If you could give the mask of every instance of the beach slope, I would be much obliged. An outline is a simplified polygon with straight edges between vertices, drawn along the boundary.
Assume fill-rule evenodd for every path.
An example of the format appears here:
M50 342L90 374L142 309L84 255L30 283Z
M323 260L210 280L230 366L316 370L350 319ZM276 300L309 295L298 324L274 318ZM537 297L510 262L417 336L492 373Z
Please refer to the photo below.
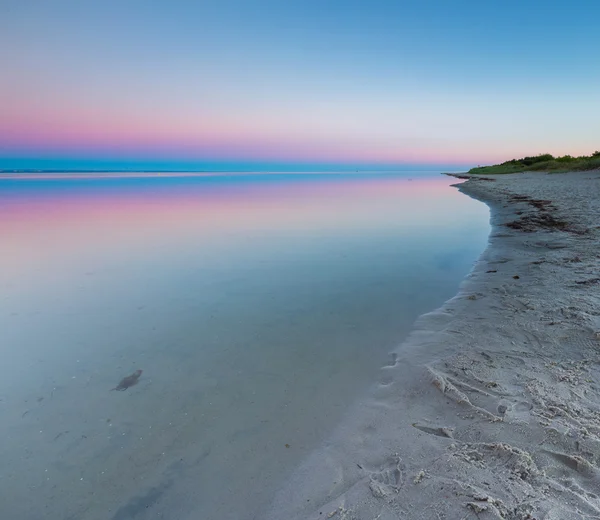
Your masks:
M395 351L370 394L359 402L323 447L311 455L281 489L267 518L280 519L390 520L395 519L583 519L600 518L600 276L600 171L560 174L529 173L500 176L486 182L476 177L457 186L460 191L490 206L492 229L488 246L455 297L438 310L420 318L411 336Z

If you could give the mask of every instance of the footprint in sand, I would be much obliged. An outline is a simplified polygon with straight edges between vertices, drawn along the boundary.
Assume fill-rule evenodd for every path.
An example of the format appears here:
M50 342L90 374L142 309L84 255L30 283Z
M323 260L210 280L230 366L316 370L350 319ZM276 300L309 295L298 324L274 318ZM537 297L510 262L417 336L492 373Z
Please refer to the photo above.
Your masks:
M405 480L405 470L400 458L396 456L391 458L380 471L371 474L370 479L369 487L374 497L379 498L383 498L394 493L398 493Z
M432 427L420 425L416 423L413 423L412 426L426 433L440 437L449 438L453 438L453 429L446 427Z

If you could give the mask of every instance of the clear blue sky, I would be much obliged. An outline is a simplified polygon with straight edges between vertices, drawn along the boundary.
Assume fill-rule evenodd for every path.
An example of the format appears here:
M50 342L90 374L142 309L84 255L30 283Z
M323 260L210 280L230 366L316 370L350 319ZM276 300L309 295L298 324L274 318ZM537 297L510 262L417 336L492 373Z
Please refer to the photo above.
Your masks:
M128 166L179 168L283 167L297 164L366 166L414 164L478 164L543 152L581 154L600 149L600 2L586 1L370 1L175 1L168 2L116 1L2 0L0 27L0 167Z

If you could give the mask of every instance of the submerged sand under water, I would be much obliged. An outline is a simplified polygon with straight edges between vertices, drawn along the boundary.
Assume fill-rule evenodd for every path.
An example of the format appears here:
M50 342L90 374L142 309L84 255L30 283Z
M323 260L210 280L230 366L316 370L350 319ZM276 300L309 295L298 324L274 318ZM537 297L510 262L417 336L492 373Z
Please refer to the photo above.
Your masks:
M43 198L20 187L3 207L1 230L12 255L2 259L0 318L3 363L0 369L0 460L0 518L37 519L262 518L277 489L328 435L389 359L388 354L408 332L415 318L451 297L488 239L486 207L450 189L448 179L421 181L386 177L356 181L337 179L324 185L308 179L302 185L262 181L209 186L190 180L179 192L159 179L148 184L120 186L118 179L86 189L75 180L68 190L37 186ZM137 369L143 372L127 383Z

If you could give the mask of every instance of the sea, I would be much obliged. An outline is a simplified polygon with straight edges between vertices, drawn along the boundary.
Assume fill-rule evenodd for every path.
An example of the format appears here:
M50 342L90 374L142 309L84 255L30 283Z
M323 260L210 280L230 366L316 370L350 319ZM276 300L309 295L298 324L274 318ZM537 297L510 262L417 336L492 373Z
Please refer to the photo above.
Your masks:
M488 208L451 187L458 180L432 172L360 172L356 173L45 173L0 175L0 519L123 520L260 519L277 490L311 452L322 444L350 407L376 381L378 372L410 331L415 319L452 297L486 245L490 229Z

